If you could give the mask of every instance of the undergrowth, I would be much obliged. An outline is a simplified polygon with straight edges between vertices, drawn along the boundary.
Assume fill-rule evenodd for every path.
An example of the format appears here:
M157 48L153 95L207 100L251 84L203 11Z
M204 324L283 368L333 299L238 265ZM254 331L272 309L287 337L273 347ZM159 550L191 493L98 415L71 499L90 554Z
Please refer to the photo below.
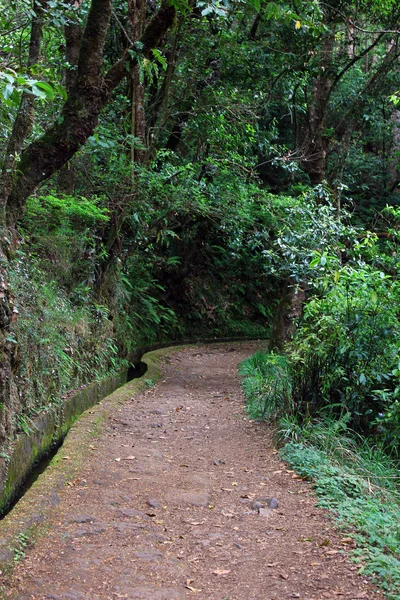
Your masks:
M388 456L383 446L372 442L351 430L349 426L350 416L347 412L339 418L324 410L316 417L298 416L288 413L279 420L278 432L279 438L284 444L280 451L281 457L303 478L311 482L319 501L319 506L328 509L334 514L337 526L356 541L356 548L350 552L351 559L359 565L359 573L370 576L384 590L388 600L400 600L400 473L398 461ZM282 406L277 405L281 394L287 404L286 392L289 388L288 366L283 356L273 356L270 361L265 361L265 354L259 353L241 363L240 372L244 377L242 384L247 401L247 411L252 418L273 418L278 411L282 415ZM280 374L285 374L286 384L274 382L270 364L278 367Z

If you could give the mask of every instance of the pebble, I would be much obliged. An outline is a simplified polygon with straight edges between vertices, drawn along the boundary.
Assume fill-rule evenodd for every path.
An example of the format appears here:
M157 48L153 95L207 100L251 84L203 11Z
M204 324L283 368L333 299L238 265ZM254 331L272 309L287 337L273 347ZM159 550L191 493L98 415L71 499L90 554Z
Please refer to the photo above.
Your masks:
M96 521L96 518L92 516L88 515L80 515L78 516L70 518L72 519L68 522L73 523L81 524L86 523L92 523Z
M155 499L149 498L146 503L147 503L148 506L152 508L161 508L162 506L162 505L159 501Z

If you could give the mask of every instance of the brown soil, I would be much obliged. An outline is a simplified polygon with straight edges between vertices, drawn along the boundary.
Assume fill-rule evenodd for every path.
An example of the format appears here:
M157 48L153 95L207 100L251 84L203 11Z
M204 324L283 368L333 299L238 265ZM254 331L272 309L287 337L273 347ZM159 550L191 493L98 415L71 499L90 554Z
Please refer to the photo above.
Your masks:
M122 407L107 424L106 432L92 441L81 476L60 493L60 502L46 532L16 566L4 593L5 598L92 600L118 599L175 600L190 598L201 600L363 599L374 600L382 597L345 557L350 540L334 530L328 514L318 508L308 484L298 479L278 458L266 426L248 420L245 415L236 364L256 349L256 342L185 349L165 360L161 382ZM268 498L277 498L279 506L273 509L268 507Z

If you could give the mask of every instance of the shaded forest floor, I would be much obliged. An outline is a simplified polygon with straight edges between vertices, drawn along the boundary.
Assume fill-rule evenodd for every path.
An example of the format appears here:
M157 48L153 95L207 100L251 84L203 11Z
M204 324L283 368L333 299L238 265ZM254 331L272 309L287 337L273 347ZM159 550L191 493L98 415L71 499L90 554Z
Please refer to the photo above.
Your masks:
M351 540L335 530L326 512L318 508L308 484L300 480L278 459L267 426L246 419L236 364L257 350L260 344L251 342L184 349L164 361L162 380L156 386L133 398L109 420L105 432L92 440L80 477L60 493L60 503L53 515L47 531L17 564L10 579L5 584L4 597L24 600L41 599L100 600L111 599L178 600L185 598L203 600L364 599L373 600L382 597L345 557Z

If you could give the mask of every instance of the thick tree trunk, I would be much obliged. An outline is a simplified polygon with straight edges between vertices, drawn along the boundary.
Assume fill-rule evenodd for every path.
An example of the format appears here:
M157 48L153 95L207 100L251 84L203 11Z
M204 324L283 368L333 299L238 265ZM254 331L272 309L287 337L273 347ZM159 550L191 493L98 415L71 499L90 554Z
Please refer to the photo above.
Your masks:
M32 94L22 93L20 104L9 141L7 146L4 164L0 178L0 226L6 225L6 210L8 198L11 192L13 184L14 169L18 163L18 159L26 139L30 134L32 130L34 119L34 106L35 98ZM33 15L31 30L29 50L27 65L27 72L40 61L41 50L42 35L44 14L47 5L47 1L35 0L33 7Z
M82 40L79 58L76 82L57 122L40 138L29 145L23 153L18 168L18 172L14 177L12 189L7 201L7 218L9 225L13 225L20 215L27 199L40 183L47 179L62 167L78 151L95 129L101 109L110 101L113 90L127 74L126 68L130 59L128 52L102 77L103 49L111 12L112 0L93 0ZM144 31L141 39L143 56L147 58L151 56L151 50L157 47L162 37L174 21L175 9L164 0L160 8Z
M76 83L80 49L83 31L80 25L75 22L69 22L64 29L66 50L65 51L65 57L68 65L65 74L65 85L68 95L71 94ZM58 186L60 191L70 195L74 192L76 183L76 169L74 165L69 162L62 166L58 174Z

